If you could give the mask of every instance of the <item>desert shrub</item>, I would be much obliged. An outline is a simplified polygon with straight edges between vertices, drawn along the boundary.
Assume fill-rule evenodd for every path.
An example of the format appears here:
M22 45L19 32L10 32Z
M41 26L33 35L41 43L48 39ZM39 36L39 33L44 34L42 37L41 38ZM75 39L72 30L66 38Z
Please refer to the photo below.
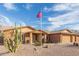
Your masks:
M48 48L48 45L44 45L46 46L43 46L43 48Z
M78 43L75 43L75 46L78 46Z
M35 46L42 46L44 43L42 39L38 40L35 40L34 43Z
M35 44L33 45L37 46L41 46L41 42L38 41L33 43Z
M3 41L4 37L3 34L4 33L0 32L0 45L3 45L4 39Z
M73 45L75 46L79 46L79 44L74 42Z

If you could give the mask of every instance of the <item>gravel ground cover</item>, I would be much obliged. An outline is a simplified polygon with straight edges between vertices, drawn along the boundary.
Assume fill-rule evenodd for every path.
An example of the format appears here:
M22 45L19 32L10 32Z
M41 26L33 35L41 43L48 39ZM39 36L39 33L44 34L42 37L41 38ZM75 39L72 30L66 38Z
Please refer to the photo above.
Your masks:
M28 44L22 44L21 47L19 47L15 53L12 53L8 52L8 50L2 45L0 45L0 56L79 56L79 46L74 46L71 44L46 44L43 46L48 45L48 48L47 48L40 46L35 46Z

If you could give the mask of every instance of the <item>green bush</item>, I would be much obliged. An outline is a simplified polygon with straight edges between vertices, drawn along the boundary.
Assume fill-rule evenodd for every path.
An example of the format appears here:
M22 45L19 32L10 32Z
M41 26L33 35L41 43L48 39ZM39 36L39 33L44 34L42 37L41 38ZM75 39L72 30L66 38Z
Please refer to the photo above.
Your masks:
M37 46L41 46L41 42L35 42L34 45Z

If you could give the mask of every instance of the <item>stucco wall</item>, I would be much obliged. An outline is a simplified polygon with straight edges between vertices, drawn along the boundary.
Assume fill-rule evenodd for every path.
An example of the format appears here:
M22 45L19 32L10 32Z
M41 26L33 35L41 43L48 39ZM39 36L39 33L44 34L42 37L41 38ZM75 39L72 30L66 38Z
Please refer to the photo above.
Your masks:
M49 40L47 41L54 43L58 43L60 40L60 35L58 34L50 34L48 37Z
M13 36L13 31L15 30L7 30L5 31L4 32L4 37L7 38L11 38L12 34ZM27 28L23 28L21 29L22 33L26 33L27 32L34 31L31 29ZM20 30L19 28L18 31Z
M72 35L72 42L75 42L76 38L75 39L75 35Z
M62 38L61 41L63 43L70 43L71 41L71 36L69 35L62 35L61 38Z
M76 42L79 42L79 36L76 36Z
M4 32L4 38L8 39L9 37L10 39L13 34L13 30L9 30L9 31Z

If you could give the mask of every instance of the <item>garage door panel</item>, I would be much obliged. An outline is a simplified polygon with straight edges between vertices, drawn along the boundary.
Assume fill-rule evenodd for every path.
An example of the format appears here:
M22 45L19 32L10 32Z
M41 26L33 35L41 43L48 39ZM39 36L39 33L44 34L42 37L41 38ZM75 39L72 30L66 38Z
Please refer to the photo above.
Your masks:
M62 43L69 43L70 41L70 36L66 35L63 35L62 38Z
M79 36L76 36L76 41L79 42Z

